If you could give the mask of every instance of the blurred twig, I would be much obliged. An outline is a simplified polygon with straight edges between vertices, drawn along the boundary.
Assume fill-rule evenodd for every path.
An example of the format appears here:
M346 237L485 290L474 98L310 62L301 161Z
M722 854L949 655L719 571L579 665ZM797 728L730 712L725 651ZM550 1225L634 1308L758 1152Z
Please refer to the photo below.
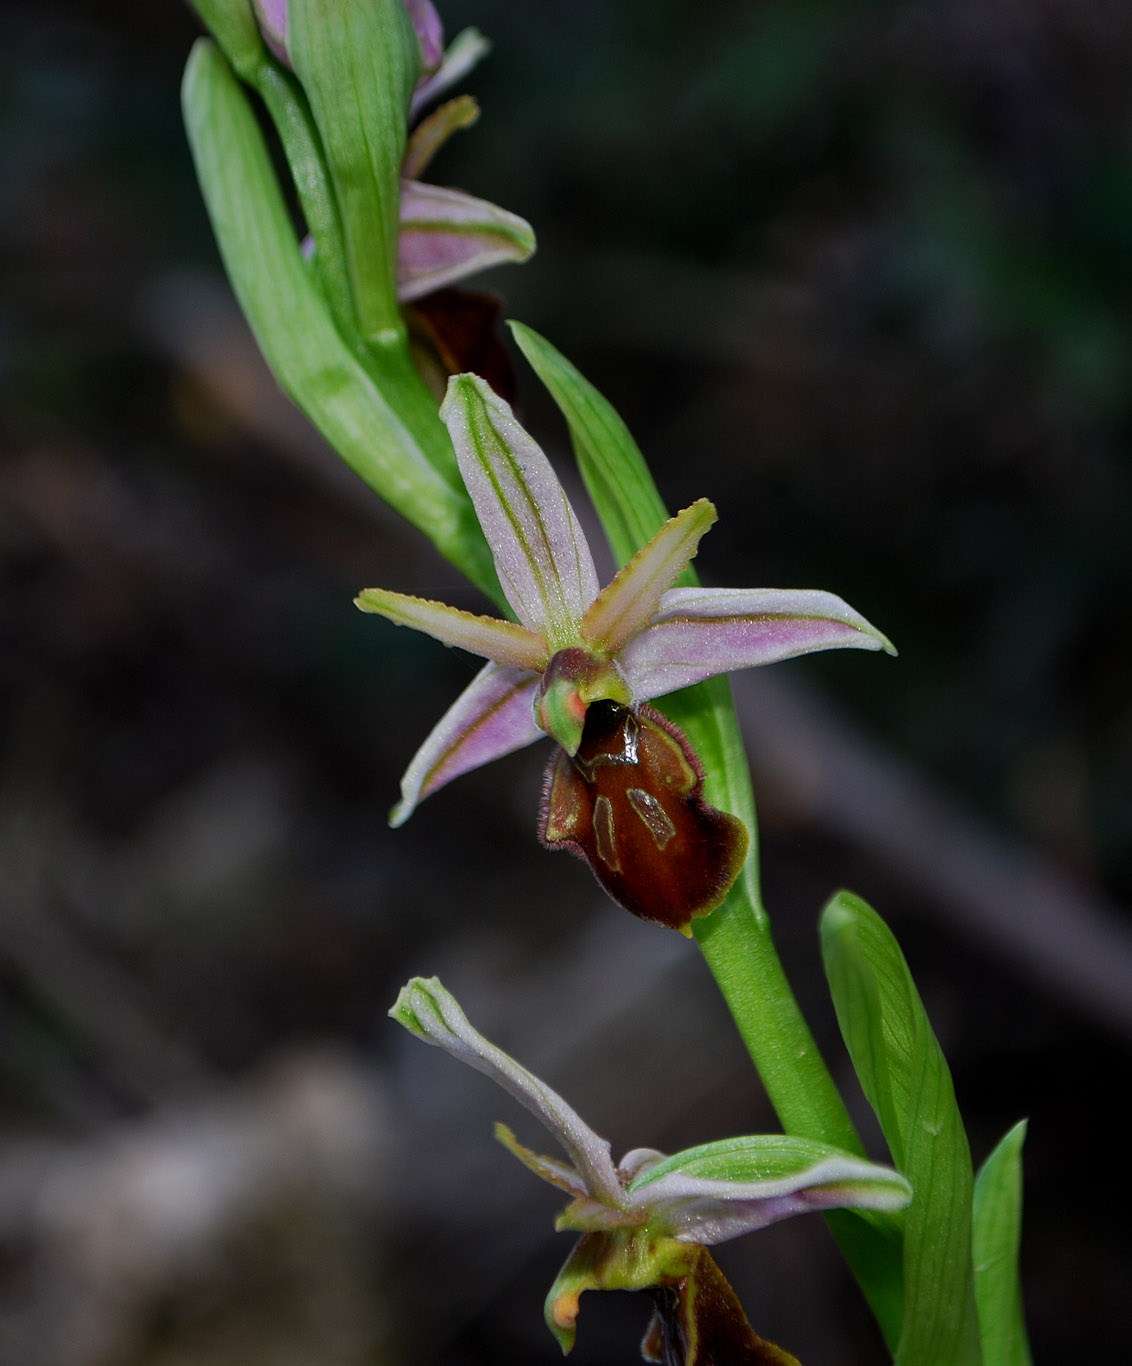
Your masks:
M0 883L0 954L48 1000L52 1008L91 1042L116 1086L134 1100L156 1107L166 1100L199 1090L209 1074L202 1061L191 1049L162 1030L144 1003L138 985L105 955L93 951L72 934L63 919L43 902L34 903L11 886Z
M967 935L1006 956L1014 966L1041 981L1050 994L1073 1003L1084 1014L1124 1035L1132 1035L1132 940L1125 910L1077 882L1040 850L1010 843L978 824L900 762L864 738L817 697L766 670L734 679L741 722L749 742L757 785L771 790L793 815L864 850L924 894L923 903Z

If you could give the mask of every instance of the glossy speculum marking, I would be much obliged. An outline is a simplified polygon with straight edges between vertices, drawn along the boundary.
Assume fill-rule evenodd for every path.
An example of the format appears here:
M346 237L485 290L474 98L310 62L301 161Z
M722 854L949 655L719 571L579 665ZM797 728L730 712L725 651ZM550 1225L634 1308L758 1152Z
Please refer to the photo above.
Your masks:
M699 761L682 733L656 710L646 706L631 708L599 701L588 708L581 743L573 759L560 749L551 761L544 800L541 836L548 847L566 847L586 861L611 898L639 917L687 933L692 919L719 906L742 866L748 843L746 828L736 817L712 807L702 798L703 777Z

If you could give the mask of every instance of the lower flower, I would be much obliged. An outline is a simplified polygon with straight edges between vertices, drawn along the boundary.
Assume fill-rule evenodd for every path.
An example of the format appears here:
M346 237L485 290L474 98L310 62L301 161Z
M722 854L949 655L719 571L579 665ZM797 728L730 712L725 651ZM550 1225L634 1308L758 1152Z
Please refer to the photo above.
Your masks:
M819 1142L783 1135L749 1136L710 1143L667 1157L652 1149L634 1149L615 1165L609 1147L559 1095L477 1032L438 979L415 978L404 987L389 1014L417 1037L448 1052L502 1086L553 1134L570 1160L539 1155L522 1146L504 1125L496 1125L496 1136L521 1163L571 1198L555 1226L581 1234L545 1300L545 1321L565 1354L573 1348L581 1295L588 1290L629 1290L649 1293L655 1310L641 1350L645 1360L671 1366L799 1366L794 1357L756 1335L707 1247L799 1213L843 1207L882 1211L897 1211L911 1200L911 1187L899 1173Z

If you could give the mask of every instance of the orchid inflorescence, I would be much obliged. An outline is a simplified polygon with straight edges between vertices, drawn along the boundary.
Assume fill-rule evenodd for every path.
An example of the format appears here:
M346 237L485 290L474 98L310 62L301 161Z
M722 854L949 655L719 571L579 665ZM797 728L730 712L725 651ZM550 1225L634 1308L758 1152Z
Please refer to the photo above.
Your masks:
M699 587L690 564L717 511L704 497L670 518L637 446L610 404L545 339L512 323L517 342L566 417L581 472L621 569L602 588L579 520L545 455L514 417L511 366L498 334L499 300L452 286L490 265L529 258L535 235L524 219L466 193L421 179L439 147L479 116L467 94L433 105L488 49L474 28L447 43L432 0L192 0L213 35L196 43L182 87L186 126L205 200L239 302L279 383L350 466L513 619L492 618L383 588L363 589L356 605L487 660L408 763L390 823L397 826L451 779L548 736L552 741L538 824L543 844L582 856L610 897L640 918L696 936L787 1134L726 1139L672 1155L636 1148L615 1165L609 1148L559 1096L476 1032L438 980L413 979L390 1013L411 1032L485 1073L540 1118L569 1160L533 1154L502 1124L496 1135L519 1160L570 1198L556 1225L579 1236L546 1301L546 1320L564 1351L573 1345L580 1293L590 1288L646 1290L656 1311L641 1351L664 1366L797 1366L794 1357L754 1334L708 1246L808 1209L858 1211L829 1221L896 1360L910 1366L1027 1366L1028 1353L1017 1270L1024 1123L1011 1130L985 1162L977 1180L947 1067L897 942L875 912L845 891L831 898L821 921L823 961L844 1042L898 1172L871 1163L782 971L758 888L750 780L733 710L717 676L825 649L893 650L885 635L829 591ZM265 111L280 145L267 147Z

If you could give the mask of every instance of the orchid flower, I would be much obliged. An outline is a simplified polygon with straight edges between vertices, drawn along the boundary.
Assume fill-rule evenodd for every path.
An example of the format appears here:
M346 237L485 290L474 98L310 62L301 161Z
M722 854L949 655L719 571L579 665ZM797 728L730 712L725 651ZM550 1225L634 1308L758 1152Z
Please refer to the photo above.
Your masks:
M907 1181L894 1171L818 1142L784 1135L752 1136L708 1144L667 1157L653 1149L634 1149L615 1166L610 1148L560 1096L474 1029L458 1003L437 979L414 978L402 990L389 1015L415 1035L491 1078L540 1121L559 1143L568 1160L538 1155L520 1144L507 1126L496 1124L496 1137L523 1165L571 1197L555 1228L582 1234L547 1295L546 1322L565 1353L573 1346L581 1292L590 1289L653 1290L657 1313L646 1339L646 1360L738 1366L795 1361L752 1332L734 1294L705 1248L797 1214L843 1207L881 1211L902 1209L912 1195Z
M494 265L525 260L534 251L534 234L529 224L519 216L458 190L424 183L417 179L433 155L455 130L469 126L478 116L478 107L466 95L442 106L418 124L410 137L402 172L397 260L397 296L404 304ZM488 50L488 42L474 29L464 30L445 51L442 24L431 0L404 0L420 46L421 70L408 115L414 119L423 106L467 73ZM254 0L254 8L265 42L278 59L290 67L288 17L289 0Z
M355 601L362 608L484 657L489 661L442 718L408 765L390 824L400 826L420 802L459 775L549 735L561 746L551 761L542 811L542 840L583 856L613 898L643 918L687 932L691 920L720 904L744 860L748 836L740 821L709 806L700 795L703 777L699 761L678 728L644 703L720 673L835 647L893 650L886 638L837 596L816 590L672 588L717 516L712 503L702 498L669 520L602 590L576 515L546 457L498 396L476 375L453 376L441 412L454 444L461 473L492 553L503 591L518 621L497 620L389 590L366 588Z

